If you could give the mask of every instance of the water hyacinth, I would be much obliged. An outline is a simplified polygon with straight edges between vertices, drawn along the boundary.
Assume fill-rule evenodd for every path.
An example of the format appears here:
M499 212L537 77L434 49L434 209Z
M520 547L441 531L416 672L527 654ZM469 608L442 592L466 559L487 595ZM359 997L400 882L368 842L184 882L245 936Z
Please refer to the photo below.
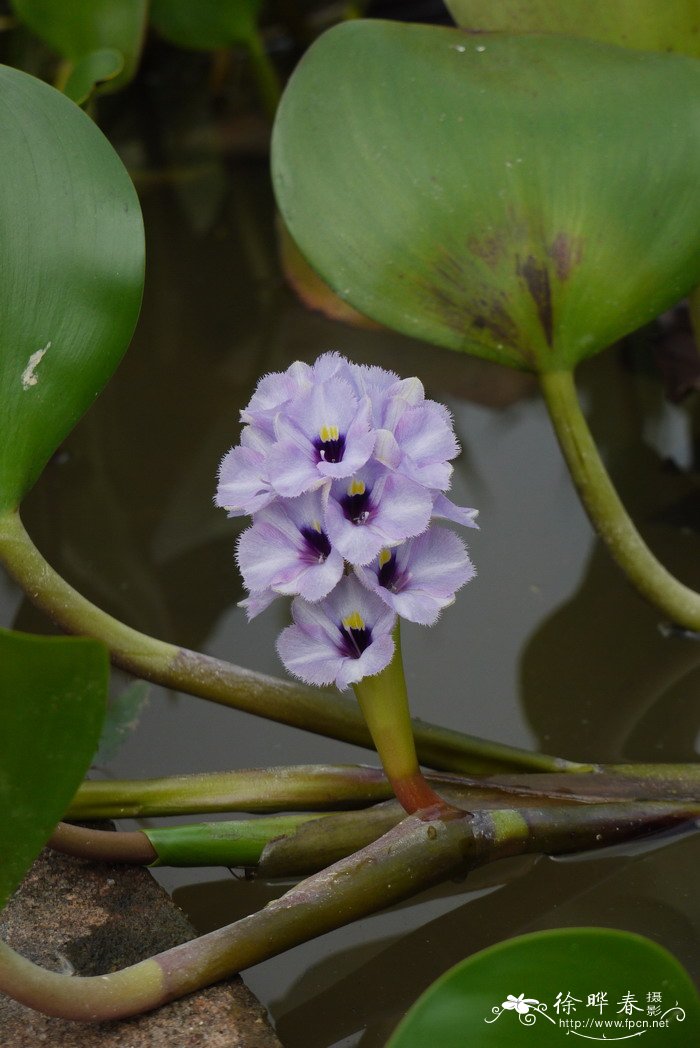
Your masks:
M326 353L311 366L297 361L285 371L264 376L242 414L241 444L231 449L221 463L215 502L232 516L251 515L254 522L241 534L235 555L249 596L242 603L251 619L280 596L293 596L293 623L280 636L277 649L288 671L308 683L347 686L385 670L395 653L391 634L398 616L430 626L475 572L463 543L454 533L434 523L440 517L475 528L476 510L455 506L446 495L458 446L448 409L427 397L418 378L403 379L381 368L353 364L337 353Z

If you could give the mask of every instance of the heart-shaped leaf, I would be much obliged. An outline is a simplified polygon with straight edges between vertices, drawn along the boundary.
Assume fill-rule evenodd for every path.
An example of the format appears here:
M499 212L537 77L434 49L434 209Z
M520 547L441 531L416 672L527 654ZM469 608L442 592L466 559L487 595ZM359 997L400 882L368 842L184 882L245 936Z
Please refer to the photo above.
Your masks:
M84 103L98 86L117 77L124 69L124 59L122 53L114 49L104 48L87 53L75 63L66 81L63 90L67 97L79 105Z
M446 0L446 4L457 25L472 30L518 32L552 32L589 38L617 45L647 50L672 51L700 56L700 20L697 0L567 0L497 0Z
M333 28L310 49L293 76L282 101L273 138L273 173L279 206L295 242L330 287L355 308L386 325L442 345L533 370L570 367L657 315L700 281L700 63L683 56L640 52L557 36L468 35L457 29L356 21Z
M108 661L106 649L96 641L82 638L36 637L0 629L0 813L0 909L9 897L66 810L88 768L98 742L107 699Z
M139 311L143 284L144 249L141 213L134 188L118 156L91 120L65 96L31 76L7 67L0 67L0 148L4 160L0 180L0 271L0 511L15 507L38 476L44 464L97 395L117 365L129 343Z
M430 987L410 1010L386 1048L423 1048L431 1044L444 1048L461 1048L469 1043L484 1048L546 1048L571 1044L570 1038L609 1043L641 1039L652 1048L685 1048L700 1042L700 998L686 971L670 953L640 935L600 928L550 930L517 937L480 952L455 966Z
M122 58L122 68L118 75L101 78L110 81L108 89L114 90L128 82L136 71L144 39L148 6L148 0L59 0L12 0L12 5L19 18L50 47L69 62L77 64L93 52L107 49L120 51Z
M381 326L361 314L331 290L321 279L304 257L291 237L284 223L280 220L278 224L278 245L280 262L287 282L302 302L308 309L317 311L328 318L361 328L370 329L377 329Z

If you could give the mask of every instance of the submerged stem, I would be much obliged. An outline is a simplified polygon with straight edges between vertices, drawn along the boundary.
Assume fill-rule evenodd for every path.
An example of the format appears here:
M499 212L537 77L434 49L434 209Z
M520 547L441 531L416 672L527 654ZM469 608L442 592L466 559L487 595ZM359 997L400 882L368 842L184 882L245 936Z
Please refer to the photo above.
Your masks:
M372 748L371 737L355 702L333 693L264 675L153 638L127 626L88 601L51 568L25 531L17 511L0 515L0 560L30 599L66 631L99 639L108 647L113 663L144 679L227 706L336 739ZM502 770L590 772L592 765L579 764L494 743L416 720L413 725L420 762L441 770L479 774Z
M680 582L663 567L649 549L629 517L606 471L579 405L572 372L567 371L542 372L539 377L545 401L564 456L590 520L616 562L643 597L667 616L676 625L700 633L700 595Z

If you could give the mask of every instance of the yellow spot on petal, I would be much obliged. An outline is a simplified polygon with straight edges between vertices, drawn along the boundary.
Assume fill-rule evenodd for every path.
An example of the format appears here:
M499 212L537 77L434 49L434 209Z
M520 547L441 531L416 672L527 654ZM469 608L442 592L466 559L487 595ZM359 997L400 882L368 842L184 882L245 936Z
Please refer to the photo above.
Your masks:
M339 436L339 431L337 426L333 425L323 425L320 429L319 434L321 441L325 443L325 442L338 440Z
M358 611L354 611L343 620L343 624L347 629L354 630L361 630L365 628L365 624L359 612Z
M357 495L363 495L365 492L365 484L361 480L353 479L348 488L348 495L352 496Z
M387 549L382 549L378 556L379 566L382 567L391 560L391 551Z
M321 524L319 520L314 520L311 525L313 529L319 533L321 533L322 529Z

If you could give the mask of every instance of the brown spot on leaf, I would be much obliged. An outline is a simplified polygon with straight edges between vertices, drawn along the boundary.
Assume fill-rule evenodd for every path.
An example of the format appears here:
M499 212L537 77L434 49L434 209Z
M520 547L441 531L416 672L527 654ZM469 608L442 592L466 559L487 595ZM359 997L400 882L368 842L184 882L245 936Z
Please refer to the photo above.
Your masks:
M493 234L480 237L474 236L469 238L467 242L467 248L471 253L482 261L492 269L496 269L503 259L507 245L504 237Z
M488 331L498 342L516 349L520 348L517 344L517 329L506 309L497 301L485 302L487 312L480 312L472 317L472 325L475 329Z
M582 255L582 244L580 238L574 238L564 232L560 232L551 243L548 249L548 254L554 265L557 278L561 281L565 281L569 276L574 266L580 262Z
M519 276L523 279L536 307L538 316L547 342L551 347L553 338L553 320L551 286L547 268L532 255L528 255L524 263L517 259L516 270Z
M429 288L430 295L438 306L444 321L464 337L471 328L476 338L485 332L499 345L516 351L517 355L522 355L522 348L519 344L517 327L510 316L505 304L505 294L484 283L476 269L470 266L468 260L462 260L444 251L435 266L436 281Z

